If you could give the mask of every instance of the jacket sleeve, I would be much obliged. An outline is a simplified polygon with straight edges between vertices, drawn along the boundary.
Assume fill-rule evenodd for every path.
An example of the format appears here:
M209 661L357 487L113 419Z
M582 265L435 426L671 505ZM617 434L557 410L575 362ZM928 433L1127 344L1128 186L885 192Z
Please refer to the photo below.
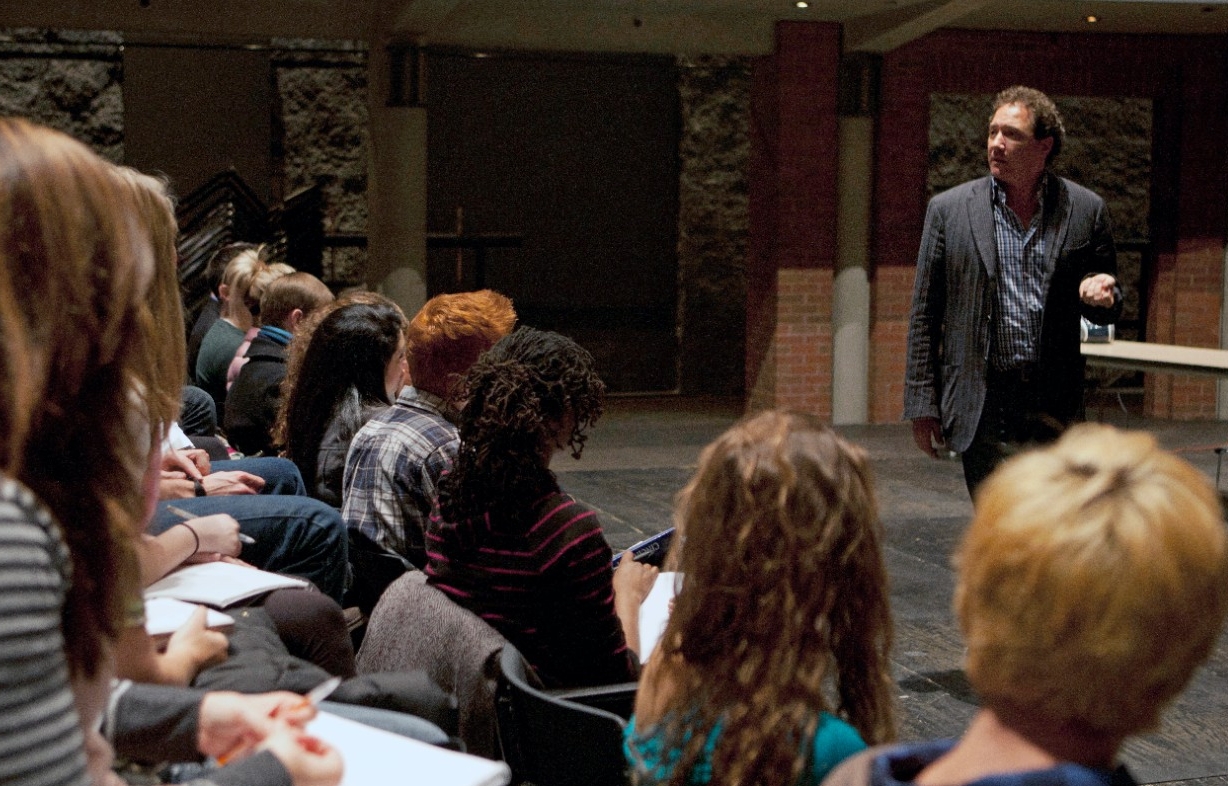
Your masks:
M112 691L104 720L103 732L119 754L140 761L195 761L201 758L197 745L197 723L203 691L187 688L120 681Z
M199 707L204 691L186 688L135 683L120 681L112 692L104 723L103 731L120 754L141 761L195 761L201 758L197 746ZM289 773L273 754L265 751L253 755L237 763L210 771L201 779L190 781L195 786L288 786L292 783Z
M927 210L917 261L917 267L909 323L904 401L904 419L927 417L940 418L940 368L942 352L943 324L946 305L945 220L942 210L931 201Z
M1091 240L1086 249L1086 257L1080 262L1085 265L1080 281L1088 277L1103 273L1111 274L1118 282L1114 289L1114 305L1107 307L1095 307L1079 301L1081 315L1097 325L1112 324L1120 318L1123 307L1123 292L1119 282L1115 247L1111 230L1111 224L1106 203L1098 198L1093 223Z

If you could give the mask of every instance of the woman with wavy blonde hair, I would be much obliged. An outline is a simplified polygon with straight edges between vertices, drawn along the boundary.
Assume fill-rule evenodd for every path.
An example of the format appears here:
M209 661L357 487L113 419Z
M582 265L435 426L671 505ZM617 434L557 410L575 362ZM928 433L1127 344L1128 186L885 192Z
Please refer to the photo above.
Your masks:
M679 495L675 518L681 545L669 558L684 577L662 639L645 668L625 748L637 783L816 784L833 765L866 745L892 739L894 726L888 659L892 631L879 521L865 453L811 418L772 411L738 422L703 451L695 476Z

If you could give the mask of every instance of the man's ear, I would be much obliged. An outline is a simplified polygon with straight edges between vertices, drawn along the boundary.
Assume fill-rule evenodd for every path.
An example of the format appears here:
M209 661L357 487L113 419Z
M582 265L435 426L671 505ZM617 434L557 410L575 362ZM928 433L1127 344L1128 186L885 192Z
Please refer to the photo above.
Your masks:
M295 333L304 316L305 316L303 310L296 308L291 311L286 320L284 327L291 333Z
M230 285L223 283L218 285L218 295L220 300L224 303L229 301L230 295Z

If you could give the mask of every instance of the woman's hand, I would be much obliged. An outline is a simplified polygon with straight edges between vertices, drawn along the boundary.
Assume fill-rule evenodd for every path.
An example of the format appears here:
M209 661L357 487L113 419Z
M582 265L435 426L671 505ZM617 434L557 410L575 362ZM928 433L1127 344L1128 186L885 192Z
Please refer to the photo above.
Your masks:
M286 726L300 730L316 716L316 708L309 702L304 702L302 696L285 691L253 695L248 695L227 691L205 693L200 705L198 728L198 748L202 754L219 758L232 759L253 749L278 729Z
M239 556L242 546L239 536L239 524L230 514L215 514L189 520L184 523L195 532L199 541L197 552L193 557L201 556L201 559L193 559L188 561L215 561L221 556Z
M165 653L161 656L165 662L163 668L173 674L179 684L187 685L204 668L224 661L228 654L228 640L227 635L207 628L207 609L201 605L184 624L169 637Z
M658 568L634 560L632 552L629 550L623 553L619 566L615 571L613 581L616 605L621 603L631 605L638 609L652 589L659 572Z
M200 449L172 450L163 453L161 467L164 473L171 473L176 477L184 477L197 480L201 479L210 472L210 462L206 451Z
M614 572L613 582L615 610L622 626L627 646L638 655L640 651L639 628L639 611L641 605L651 590L659 573L658 568L634 561L633 553L629 550L623 553L619 566Z
M246 472L233 470L215 472L204 477L202 483L208 496L258 494L265 484L264 478Z
M266 737L260 747L273 753L288 771L295 786L336 786L340 781L343 771L343 762L339 753L327 743L300 730L285 726Z

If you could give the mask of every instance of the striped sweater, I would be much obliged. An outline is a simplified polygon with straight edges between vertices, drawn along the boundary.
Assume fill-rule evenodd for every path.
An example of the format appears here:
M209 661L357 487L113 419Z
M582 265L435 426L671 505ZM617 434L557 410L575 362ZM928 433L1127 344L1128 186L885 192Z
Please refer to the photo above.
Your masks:
M0 784L7 786L56 786L87 783L83 738L71 692L61 630L61 617L69 580L70 562L66 547L52 519L23 485L0 477Z
M548 687L574 687L634 680L639 666L628 648L614 608L612 555L594 511L557 490L541 499L530 516L515 520L490 512L480 520L455 524L442 521L436 508L429 523L426 540L428 581L459 603L487 621L519 650Z

